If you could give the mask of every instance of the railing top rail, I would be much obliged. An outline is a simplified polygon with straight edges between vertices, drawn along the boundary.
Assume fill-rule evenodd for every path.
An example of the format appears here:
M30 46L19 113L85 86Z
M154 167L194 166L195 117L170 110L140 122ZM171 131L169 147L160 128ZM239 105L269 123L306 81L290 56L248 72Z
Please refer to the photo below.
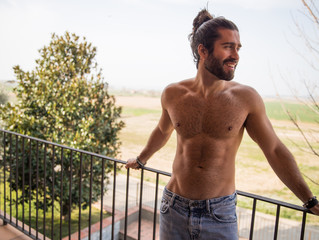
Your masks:
M87 151L79 149L77 149L67 146L61 144L55 143L37 138L29 136L14 132L2 129L0 129L0 131L25 138L43 143L56 146L57 147L59 147L77 152L93 156L98 158L105 159L119 163L124 164L126 164L126 161L121 160L113 158L103 155ZM144 167L144 169L151 172L158 173L165 176L171 176L171 173L170 173L147 167Z
M312 214L312 212L307 209L297 205L277 200L276 200L269 198L258 195L253 194L245 192L238 190L237 191L238 194L246 197L255 199L261 201L266 202L288 208L299 211L310 213Z

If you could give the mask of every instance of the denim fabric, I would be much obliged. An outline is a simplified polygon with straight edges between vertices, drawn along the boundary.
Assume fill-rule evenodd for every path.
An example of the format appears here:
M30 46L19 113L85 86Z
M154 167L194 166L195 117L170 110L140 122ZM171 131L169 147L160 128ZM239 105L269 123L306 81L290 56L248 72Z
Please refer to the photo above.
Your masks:
M174 193L165 188L163 194L160 210L161 213L160 218L160 240L195 240L199 239L204 240L238 240L237 220L236 211L236 202L237 196L236 191L233 195L205 200L189 200Z

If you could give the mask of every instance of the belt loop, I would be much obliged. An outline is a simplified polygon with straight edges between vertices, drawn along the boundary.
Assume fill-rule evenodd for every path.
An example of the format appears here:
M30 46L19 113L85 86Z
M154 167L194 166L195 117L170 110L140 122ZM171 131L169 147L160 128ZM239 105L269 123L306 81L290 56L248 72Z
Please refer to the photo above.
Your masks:
M177 194L173 193L171 198L169 202L169 205L172 206L173 206L176 195Z
M210 212L210 202L208 198L206 201L206 209L209 214Z

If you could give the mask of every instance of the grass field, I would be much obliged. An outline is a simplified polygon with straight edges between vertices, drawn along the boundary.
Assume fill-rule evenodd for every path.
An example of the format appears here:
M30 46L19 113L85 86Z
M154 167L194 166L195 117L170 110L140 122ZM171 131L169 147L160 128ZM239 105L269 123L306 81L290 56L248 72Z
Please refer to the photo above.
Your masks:
M237 157L236 164L236 179L237 189L291 203L301 205L300 200L296 198L290 190L280 181L271 168L259 147L251 139L245 132ZM123 120L127 125L120 134L120 138L122 142L121 157L124 160L138 155L146 143L149 135L156 125L161 113L160 102L159 98L142 98L136 101L135 107L133 97L117 97L119 104L123 106ZM319 186L315 183L319 183L319 159L309 152L305 142L301 135L285 114L280 101L265 101L266 110L276 132L281 139L294 155L299 166L307 182L315 195L319 195ZM290 102L283 102L285 108L299 116L298 119L306 132L313 137L319 137L319 129L316 123L316 115L302 105ZM164 171L171 172L172 161L174 157L176 144L176 137L174 133L167 144L149 160L148 166ZM301 220L302 215L294 213L288 210L284 210L282 213L283 217ZM266 205L260 204L257 209L266 213L275 213L275 209ZM239 199L239 206L248 207L252 208L249 200ZM312 223L318 223L318 217L310 217L308 220ZM313 140L314 145L318 150L319 144ZM152 181L153 175L147 177ZM151 107L149 101L153 101ZM167 184L163 180L161 184Z
M23 206L21 202L16 205L16 195L15 191L12 191L11 196L8 190L9 189L9 182L6 185L6 197L5 212L10 215L22 222L24 220L26 230L29 231L29 226L34 229L38 229L41 234L45 233L44 232L44 225L45 229L46 236L52 239L61 239L69 235L69 225L68 216L64 217L60 223L60 210L59 204L57 201L55 204L53 215L54 222L52 226L52 207L47 207L49 208L44 217L44 211L40 208L36 212L36 199L31 200L31 212L29 212L29 204L27 201ZM77 207L71 211L70 232L72 234L78 231L79 223L79 208ZM81 209L81 230L89 226L89 208ZM91 224L93 224L100 221L101 210L93 206L91 209ZM3 199L4 189L4 185L2 182L0 185L0 194ZM0 208L4 213L4 202L2 198L0 204ZM112 214L103 211L103 219L109 216ZM51 238L52 227L53 227L53 238ZM20 197L23 193L19 191L18 193ZM60 225L61 223L61 236L60 238ZM22 215L23 210L24 208L24 215ZM8 215L7 218L11 218Z

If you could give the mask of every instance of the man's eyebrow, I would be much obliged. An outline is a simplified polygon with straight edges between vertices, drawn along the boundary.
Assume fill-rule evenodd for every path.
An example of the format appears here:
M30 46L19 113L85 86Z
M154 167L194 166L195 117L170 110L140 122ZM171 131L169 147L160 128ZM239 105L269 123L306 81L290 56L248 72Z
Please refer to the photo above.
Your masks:
M232 45L232 46L237 44L234 42L225 42L220 45ZM242 46L241 42L240 44L239 42L238 47L241 48Z

